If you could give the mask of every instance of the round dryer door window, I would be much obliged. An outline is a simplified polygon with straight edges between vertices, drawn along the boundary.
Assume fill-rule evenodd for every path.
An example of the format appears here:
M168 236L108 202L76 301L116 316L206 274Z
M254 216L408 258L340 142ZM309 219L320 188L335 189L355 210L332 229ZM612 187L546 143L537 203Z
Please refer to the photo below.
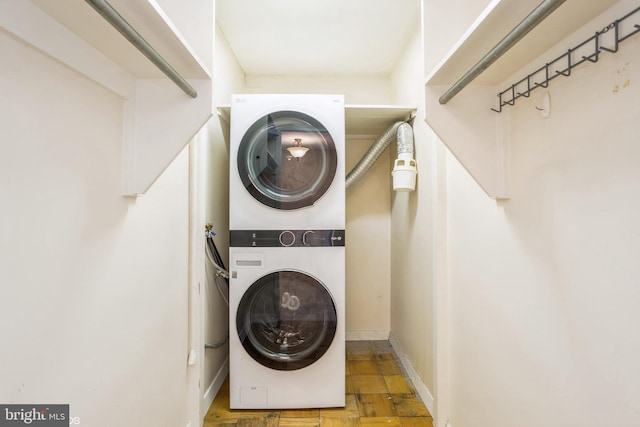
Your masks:
M334 140L328 131L318 120L301 112L289 111L279 111L266 115L254 123L243 136L238 151L238 169L242 182L253 197L264 205L283 210L291 210L313 205L329 188L335 176L337 167L337 154Z
M301 272L285 270L272 273L262 277L252 284L242 297L237 310L236 322L238 335L243 346L252 358L264 366L277 370L289 371L303 368L317 361L328 349L336 333L337 317L335 304L327 289L318 281L312 277Z

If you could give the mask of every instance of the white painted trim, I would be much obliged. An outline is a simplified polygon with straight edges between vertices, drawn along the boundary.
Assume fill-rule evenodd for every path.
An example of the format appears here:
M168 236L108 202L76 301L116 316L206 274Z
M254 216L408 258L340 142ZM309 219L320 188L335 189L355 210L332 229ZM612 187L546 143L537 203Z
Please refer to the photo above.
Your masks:
M199 151L200 145L196 137L188 146L189 154L189 285L188 289L189 299L188 329L187 333L188 343L188 350L195 352L197 363L188 369L188 404L189 418L192 422L200 424L202 410L202 391L201 386L204 369L205 355L201 295L201 284L204 280L204 242L202 238L202 231L204 227L204 206L201 194L203 170L199 167L200 161Z
M216 395L220 389L226 378L229 372L229 357L227 357L225 361L220 368L211 383L207 388L203 398L203 408L202 419L206 415L214 400Z
M413 384L419 396L431 414L434 414L434 399L431 393L420 377L402 346L392 333L390 333L389 340L402 365Z
M346 341L357 341L380 340L388 340L390 332L389 330L353 330L349 331L346 331Z
M510 158L510 109L507 108L502 114L497 114L496 121L496 165L496 198L501 199L509 199Z
M437 178L431 188L436 199L433 207L435 246L434 290L433 301L434 331L434 393L438 398L435 403L435 409L432 413L435 427L446 427L446 423L450 414L449 345L449 293L448 270L448 216L447 183L448 152L443 143L434 139L435 159L432 166L436 171Z

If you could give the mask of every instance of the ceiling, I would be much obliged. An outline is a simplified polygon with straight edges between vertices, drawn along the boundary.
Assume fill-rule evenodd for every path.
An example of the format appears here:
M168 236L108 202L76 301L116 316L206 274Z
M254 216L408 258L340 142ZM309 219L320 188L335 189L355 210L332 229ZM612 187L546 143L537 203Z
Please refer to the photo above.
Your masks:
M306 76L385 76L391 72L420 21L420 0L216 0L217 20L245 74L291 75Z

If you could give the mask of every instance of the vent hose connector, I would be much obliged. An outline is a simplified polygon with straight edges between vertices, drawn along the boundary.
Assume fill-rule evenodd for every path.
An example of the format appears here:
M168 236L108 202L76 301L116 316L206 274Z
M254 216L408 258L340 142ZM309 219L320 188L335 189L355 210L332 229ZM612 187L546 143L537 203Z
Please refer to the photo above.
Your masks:
M395 191L406 192L410 192L415 190L416 177L417 173L417 165L414 157L414 141L412 128L409 124L405 123L398 128L397 139L397 149L398 157L394 163L394 168L392 172L393 180L393 187Z
M363 177L393 141L397 139L398 153L398 158L395 162L394 170L392 174L394 178L394 190L399 191L412 191L415 187L416 163L413 158L414 146L412 127L407 122L399 121L390 126L384 133L380 135L352 170L347 174L346 181L346 190ZM413 180L413 187L412 189L410 183L411 177Z

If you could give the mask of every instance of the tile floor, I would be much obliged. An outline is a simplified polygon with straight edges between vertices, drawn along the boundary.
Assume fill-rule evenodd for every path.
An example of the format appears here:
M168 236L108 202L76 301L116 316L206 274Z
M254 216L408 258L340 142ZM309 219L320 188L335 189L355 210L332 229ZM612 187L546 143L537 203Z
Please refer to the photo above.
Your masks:
M418 397L412 384L405 374L391 346L388 341L348 341L346 361L346 408L285 410L229 410L229 387L227 381L221 388L205 418L204 427L222 426L231 427L334 427L342 426L353 427L432 427L432 418L425 406Z

